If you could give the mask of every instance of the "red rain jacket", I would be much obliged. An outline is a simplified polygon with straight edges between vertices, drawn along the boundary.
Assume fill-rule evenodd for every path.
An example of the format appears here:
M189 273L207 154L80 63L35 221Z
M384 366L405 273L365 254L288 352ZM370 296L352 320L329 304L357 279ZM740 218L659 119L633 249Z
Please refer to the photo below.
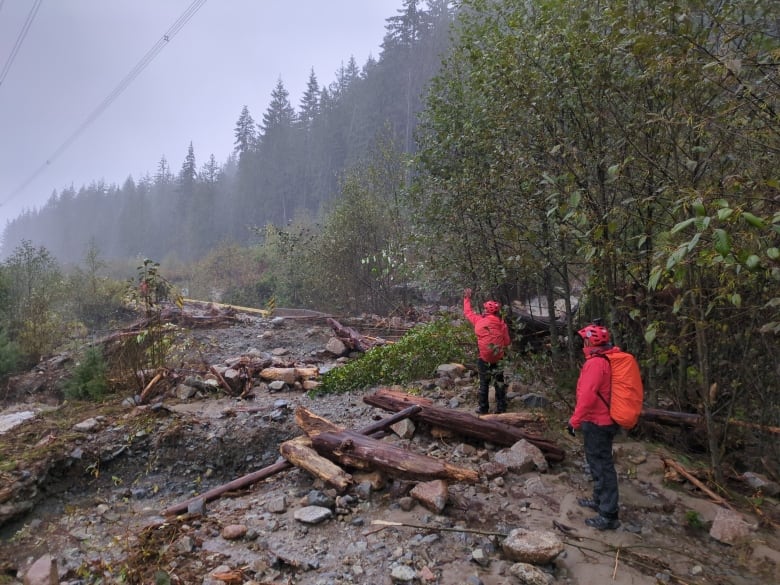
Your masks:
M621 351L617 346L606 349L598 346L584 348L586 359L580 373L576 388L576 404L574 412L569 422L573 428L579 429L583 422L590 422L600 426L608 426L615 423L610 416L608 405L611 399L611 366L607 359L598 358L596 354L602 354L606 355Z
M499 362L504 356L505 349L509 346L511 342L507 325L498 315L492 314L481 315L474 313L469 298L463 297L463 311L466 318L473 324L478 343L479 357L484 361L491 364Z

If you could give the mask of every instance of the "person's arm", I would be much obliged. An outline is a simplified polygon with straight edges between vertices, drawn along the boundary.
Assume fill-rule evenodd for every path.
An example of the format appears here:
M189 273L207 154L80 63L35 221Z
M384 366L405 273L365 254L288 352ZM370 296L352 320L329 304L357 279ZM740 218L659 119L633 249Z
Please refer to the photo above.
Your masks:
M479 318L479 316L475 314L472 308L471 302L471 298L472 290L468 288L464 290L463 305L463 312L466 318L474 325Z

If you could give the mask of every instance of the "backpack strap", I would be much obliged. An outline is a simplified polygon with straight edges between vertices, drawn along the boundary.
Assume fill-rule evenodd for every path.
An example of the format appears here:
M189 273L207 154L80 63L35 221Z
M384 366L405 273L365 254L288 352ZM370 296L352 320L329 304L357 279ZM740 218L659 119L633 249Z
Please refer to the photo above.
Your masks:
M595 354L591 354L595 357L599 357L605 359L609 365L611 371L611 363L609 359L605 354L601 353L593 353ZM610 407L610 403L606 401L606 400L602 395L601 393L597 391L596 393L599 398L600 398L607 408L609 411Z

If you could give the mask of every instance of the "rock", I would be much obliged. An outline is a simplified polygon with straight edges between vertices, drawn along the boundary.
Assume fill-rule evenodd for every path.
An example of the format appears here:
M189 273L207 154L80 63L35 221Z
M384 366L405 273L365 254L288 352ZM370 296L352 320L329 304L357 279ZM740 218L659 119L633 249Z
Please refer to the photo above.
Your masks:
M527 453L520 452L509 448L498 451L494 456L495 462L504 466L508 470L520 474L526 473L532 471L536 468L536 464L532 456Z
M436 370L436 375L453 379L462 376L466 369L464 365L457 363L450 363L444 364L438 366Z
M278 498L274 498L267 503L266 509L273 514L284 514L287 510L287 499L283 496L279 496Z
M394 583L410 583L414 581L417 575L414 569L406 565L393 565L391 572L391 578Z
M204 512L205 501L204 498L197 498L197 499L189 503L187 507L187 513L191 515L196 515L203 514Z
M326 344L325 349L326 351L336 357L342 356L346 353L348 349L344 343L340 339L336 337L331 337Z
M534 462L536 469L542 472L546 472L548 469L548 463L541 450L523 438L512 445L511 450L522 455L525 458L529 458Z
M421 581L426 582L432 582L436 581L437 577L426 564L420 569L419 576Z
M89 418L73 426L73 430L80 432L92 432L98 429L100 425L99 421L95 418Z
M507 467L500 463L494 461L490 461L480 465L480 474L489 479L493 479L500 476L504 475L507 471Z
M186 400L193 397L197 392L196 388L189 386L185 384L181 383L176 386L175 393L176 397L182 400Z
M752 526L746 522L742 516L736 512L723 508L719 508L709 533L711 537L723 543L732 545L747 538L753 530Z
M415 425L413 421L409 419L404 419L392 425L391 424L391 428L400 438L408 440L412 438L416 429Z
M527 478L524 484L524 490L527 495L544 495L549 491L547 486L543 483L541 478L537 475Z
M399 506L402 510L407 512L412 510L416 504L416 500L411 497L406 496L399 499L398 502Z
M366 501L370 500L372 491L371 481L360 481L354 488L355 495L361 500Z
M276 380L268 383L268 388L269 392L279 392L284 391L287 387L287 383L281 380Z
M448 499L448 488L447 483L443 480L436 480L428 482L423 482L418 484L411 490L410 495L418 501L425 507L433 512L438 514L443 511Z
M552 576L546 573L539 568L533 565L525 563L515 563L510 567L509 571L517 580L520 585L550 585L553 581Z
M525 406L529 408L547 408L549 405L549 400L545 397L541 395L533 393L528 393L519 397L519 400L522 401Z
M221 532L221 536L226 540L237 540L244 537L248 529L246 525L240 524L232 524L224 527Z
M563 550L564 546L558 535L550 531L538 530L531 530L524 528L517 528L512 530L502 542L502 549L505 555L509 560L537 565L544 565L553 561Z
M759 474L752 472L745 472L742 476L742 478L749 486L755 490L760 490L764 496L775 497L780 493L780 484L771 481Z
M333 513L330 509L319 506L307 506L295 511L294 518L301 523L314 525L322 522L332 517Z
M331 509L335 506L335 499L331 497L319 490L311 490L306 497L306 503L310 506L318 506Z
M480 547L472 550L471 556L471 560L483 567L486 567L490 564L490 560L483 549Z
M39 558L33 563L25 574L23 580L23 585L59 585L59 580L57 562L49 553Z

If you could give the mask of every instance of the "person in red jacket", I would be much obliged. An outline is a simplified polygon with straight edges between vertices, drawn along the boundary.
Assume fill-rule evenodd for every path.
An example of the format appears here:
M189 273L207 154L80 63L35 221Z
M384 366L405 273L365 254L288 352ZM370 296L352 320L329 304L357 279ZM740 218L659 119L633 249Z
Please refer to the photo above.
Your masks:
M581 370L576 387L576 404L567 429L571 436L575 435L575 429L582 429L585 455L593 481L592 498L582 498L578 500L578 505L596 510L599 515L585 520L586 525L601 530L611 530L619 527L618 514L618 481L613 459L613 440L620 428L610 417L608 404L611 398L611 367L609 361L602 357L621 350L610 342L609 331L597 321L577 332L584 339L585 362Z
M497 413L506 412L507 405L506 398L506 387L503 371L499 364L511 342L507 325L499 315L501 305L497 301L489 300L483 304L485 315L476 314L473 310L471 304L472 289L468 288L464 290L463 307L464 314L474 327L479 351L478 366L479 377L478 414L487 414L489 409L489 387L492 383L494 387Z

